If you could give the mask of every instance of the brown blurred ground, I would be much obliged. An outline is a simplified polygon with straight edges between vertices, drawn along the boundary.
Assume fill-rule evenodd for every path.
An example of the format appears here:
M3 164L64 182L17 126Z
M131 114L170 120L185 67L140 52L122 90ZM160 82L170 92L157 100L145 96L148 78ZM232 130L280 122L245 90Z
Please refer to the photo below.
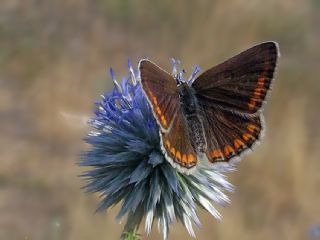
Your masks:
M231 194L232 204L224 209L219 208L224 218L220 224L206 213L200 214L204 226L196 232L199 239L307 239L310 226L320 223L319 191L320 179L320 127L320 83L319 78L320 56L320 0L282 0L256 1L250 0L150 1L59 0L55 1L23 0L2 0L0 10L0 233L0 240L57 240L118 239L123 226L117 223L114 218L117 208L105 214L93 214L99 197L84 194L80 188L84 183L76 177L83 169L75 165L77 154L87 146L80 140L89 129L76 119L68 117L63 113L91 115L94 100L98 99L100 94L111 87L111 81L106 74L107 67L114 66L118 76L126 73L126 61L129 56L136 62L141 58L147 56L166 68L170 67L169 58L174 57L181 60L187 70L196 63L205 69L257 43L268 40L279 41L282 55L272 96L266 108L267 134L262 144L240 164L238 171L230 175L230 179L237 187L235 193ZM179 223L171 228L170 239L191 239ZM163 239L155 229L149 238L143 235L142 239Z

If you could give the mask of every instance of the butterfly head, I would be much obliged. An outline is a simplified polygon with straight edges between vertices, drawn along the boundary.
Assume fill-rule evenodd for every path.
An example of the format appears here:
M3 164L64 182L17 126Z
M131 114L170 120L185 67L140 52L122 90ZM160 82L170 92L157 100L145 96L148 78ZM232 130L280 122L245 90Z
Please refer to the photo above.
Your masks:
M174 77L176 81L177 85L178 86L184 83L186 83L185 79L184 78L185 71L183 68L182 70L175 74Z
M201 70L199 66L194 66L192 70L192 72L189 78L187 79L183 78L186 73L186 71L185 70L180 68L179 65L180 65L180 61L173 58L172 59L172 67L173 65L172 75L175 79L178 87L180 85L183 83L187 83L190 87L191 86L197 75L200 71Z
M176 81L177 86L178 86L183 83L186 82L184 78L185 70L180 68L180 61L173 58L171 59L172 61L172 65L173 67L171 76L172 75Z

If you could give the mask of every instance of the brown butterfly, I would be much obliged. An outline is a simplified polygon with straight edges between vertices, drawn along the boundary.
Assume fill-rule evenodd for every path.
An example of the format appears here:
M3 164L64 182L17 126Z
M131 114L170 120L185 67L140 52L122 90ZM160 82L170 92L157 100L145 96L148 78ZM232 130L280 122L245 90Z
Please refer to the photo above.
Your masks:
M273 79L279 53L278 43L273 42L266 42L255 46L204 72L193 81L185 81L177 75L173 76L150 61L144 59L139 62L140 77L143 90L151 106L155 117L160 127L160 134L162 149L168 161L179 170L187 173L196 167L200 158L205 157L212 163L221 162L228 162L240 155L248 149L252 148L253 144L259 140L263 126L261 109Z

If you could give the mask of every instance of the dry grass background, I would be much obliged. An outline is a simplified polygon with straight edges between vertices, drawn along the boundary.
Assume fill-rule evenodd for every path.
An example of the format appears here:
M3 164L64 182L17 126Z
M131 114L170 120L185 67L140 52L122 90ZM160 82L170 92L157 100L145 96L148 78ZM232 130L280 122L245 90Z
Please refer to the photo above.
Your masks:
M0 11L0 240L57 240L118 239L123 226L114 220L117 207L106 214L93 214L99 197L84 194L80 188L84 183L77 176L83 169L75 165L77 154L87 147L81 140L89 129L76 119L68 119L60 113L91 115L94 100L98 99L100 94L111 87L111 80L106 74L106 68L113 65L118 75L126 74L126 61L129 56L136 62L141 58L147 56L166 68L170 67L169 57L180 59L188 71L192 65L198 64L205 69L256 43L268 40L279 41L282 55L272 96L265 111L268 129L262 144L241 162L237 172L229 175L230 181L237 186L235 193L231 194L232 204L223 209L219 208L224 218L221 224L205 213L201 212L202 228L196 232L199 239L309 239L308 232L311 226L320 224L319 190L320 182L320 143L319 112L320 90L319 74L320 60L320 0L271 0L267 1L239 0L226 1L222 0L177 1L117 0L53 0L2 0ZM191 239L179 223L171 228L170 239ZM141 239L162 239L155 229L149 237L143 235Z

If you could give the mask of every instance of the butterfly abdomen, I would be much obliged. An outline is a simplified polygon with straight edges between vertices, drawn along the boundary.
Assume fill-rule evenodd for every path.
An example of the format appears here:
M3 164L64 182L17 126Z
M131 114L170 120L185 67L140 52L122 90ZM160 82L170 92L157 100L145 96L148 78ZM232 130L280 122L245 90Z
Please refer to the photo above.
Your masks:
M182 110L184 116L188 127L188 131L189 139L191 140L191 144L193 148L196 152L205 152L207 144L206 144L204 128L203 127L203 123L200 116L199 110L199 106L195 95L193 89L186 84L187 83L182 83L178 88Z
M199 117L198 115L188 115L186 116L188 127L189 125L189 137L191 140L191 144L193 148L197 153L204 152L206 151L207 144L205 139L205 134L202 121Z

